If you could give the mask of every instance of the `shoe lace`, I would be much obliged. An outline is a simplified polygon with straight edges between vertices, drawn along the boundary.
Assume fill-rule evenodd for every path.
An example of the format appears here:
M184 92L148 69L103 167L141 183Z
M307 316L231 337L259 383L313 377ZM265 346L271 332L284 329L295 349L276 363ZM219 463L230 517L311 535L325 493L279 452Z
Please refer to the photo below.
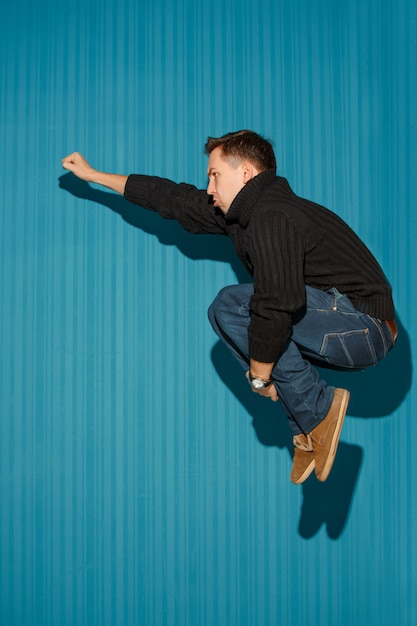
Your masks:
M294 446L303 451L311 452L313 451L313 447L312 438L310 434L298 434L293 437L293 442Z

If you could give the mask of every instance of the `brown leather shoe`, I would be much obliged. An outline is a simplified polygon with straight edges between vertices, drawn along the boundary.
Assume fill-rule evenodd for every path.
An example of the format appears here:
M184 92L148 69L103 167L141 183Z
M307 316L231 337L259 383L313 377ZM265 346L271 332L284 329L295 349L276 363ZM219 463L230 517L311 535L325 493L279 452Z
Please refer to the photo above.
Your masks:
M290 476L291 481L296 484L301 484L310 476L315 466L315 462L313 450L313 445L310 435L300 434L293 437L294 449L293 464Z
M318 480L325 481L329 475L333 465L339 441L344 419L348 406L350 395L348 390L336 388L330 409L324 420L315 428L309 434L312 441L315 464L315 469Z

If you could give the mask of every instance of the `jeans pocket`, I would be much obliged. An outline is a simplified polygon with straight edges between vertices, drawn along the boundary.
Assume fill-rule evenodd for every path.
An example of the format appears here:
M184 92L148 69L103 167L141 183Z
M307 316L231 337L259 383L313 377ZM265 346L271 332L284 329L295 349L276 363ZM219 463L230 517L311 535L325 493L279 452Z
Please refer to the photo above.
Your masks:
M328 333L324 336L320 352L320 355L331 365L345 368L360 369L376 364L377 359L368 328L336 333Z

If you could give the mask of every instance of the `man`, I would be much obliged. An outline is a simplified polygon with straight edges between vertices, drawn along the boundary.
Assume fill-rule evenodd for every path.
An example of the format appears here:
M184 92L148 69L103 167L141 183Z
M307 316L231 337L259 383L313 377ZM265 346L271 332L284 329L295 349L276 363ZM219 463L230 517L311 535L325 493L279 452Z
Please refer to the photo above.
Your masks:
M276 176L276 160L271 143L254 132L243 130L207 140L209 182L207 193L192 186L155 177L138 175L122 176L97 171L77 152L63 159L63 167L86 181L98 183L124 195L130 201L170 219L175 219L186 229L194 233L222 234L231 237L239 258L253 278L253 283L226 287L218 295L209 310L209 319L215 331L241 364L253 391L274 401L280 399L288 418L295 448L290 479L297 484L303 483L314 470L319 481L326 480L332 468L349 399L349 391L328 386L314 367L314 363L334 368L363 369L376 363L393 347L397 334L391 288L378 263L364 244L338 216L323 207L294 195L286 179Z

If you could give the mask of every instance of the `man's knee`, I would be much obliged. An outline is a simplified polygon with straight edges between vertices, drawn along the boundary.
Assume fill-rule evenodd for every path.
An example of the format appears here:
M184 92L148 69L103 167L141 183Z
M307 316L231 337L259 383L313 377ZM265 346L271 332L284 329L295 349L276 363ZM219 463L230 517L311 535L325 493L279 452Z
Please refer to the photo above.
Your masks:
M224 287L218 294L208 309L208 316L212 325L216 325L223 326L229 322L231 318L236 316L241 317L245 317L250 315L249 310L249 301L253 291L252 285L233 285Z
M229 299L230 301L228 290L232 288L229 287L224 287L217 295L211 304L208 309L208 317L212 325L215 326L219 323L221 323L221 319L224 317L224 313L230 305Z

